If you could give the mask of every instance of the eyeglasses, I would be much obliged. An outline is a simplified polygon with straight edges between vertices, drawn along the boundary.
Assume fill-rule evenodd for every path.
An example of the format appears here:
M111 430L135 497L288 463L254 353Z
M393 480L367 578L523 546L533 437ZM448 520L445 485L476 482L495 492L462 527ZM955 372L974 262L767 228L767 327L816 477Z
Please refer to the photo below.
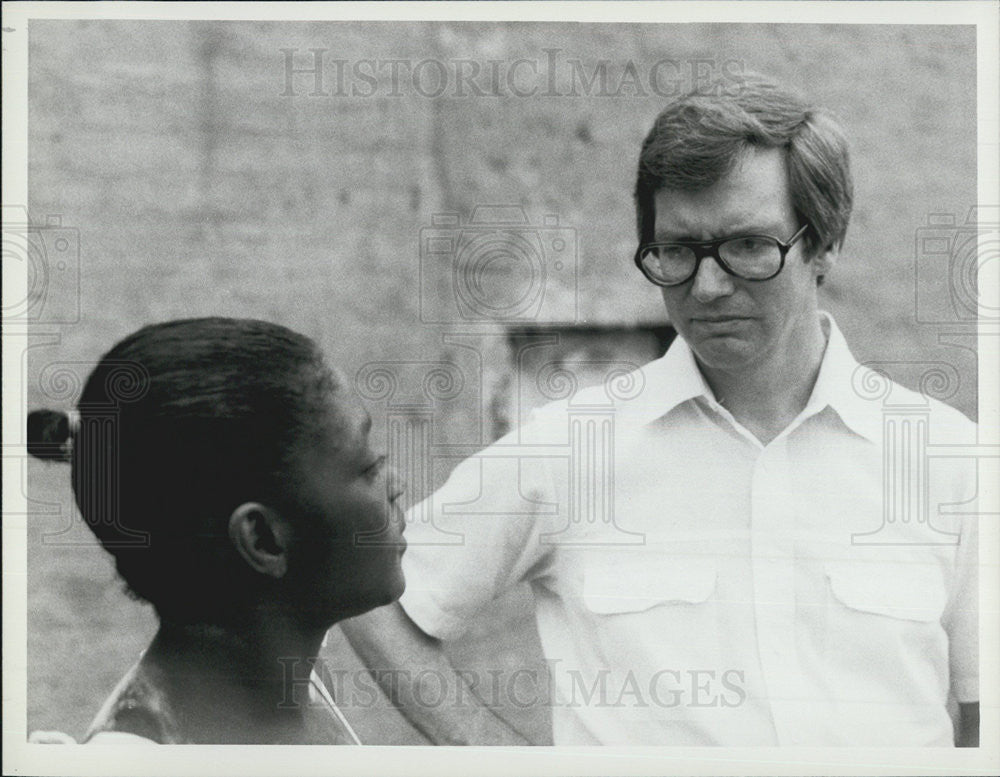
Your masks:
M685 283L696 275L702 259L707 256L714 258L726 273L742 279L752 281L764 281L775 277L781 272L787 253L808 229L808 223L802 226L786 243L768 235L742 235L709 242L653 242L640 245L635 255L635 263L649 281L659 286L670 287Z

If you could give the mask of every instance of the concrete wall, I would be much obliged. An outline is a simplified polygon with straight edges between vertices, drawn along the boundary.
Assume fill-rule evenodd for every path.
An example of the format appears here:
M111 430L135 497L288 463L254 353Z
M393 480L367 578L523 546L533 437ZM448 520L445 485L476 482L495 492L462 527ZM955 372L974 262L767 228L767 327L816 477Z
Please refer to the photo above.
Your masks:
M841 265L830 278L825 295L861 358L954 357L958 351L938 351L934 327L913 327L915 237L930 213L954 213L961 224L975 195L974 37L970 28L731 26L234 23L47 22L31 24L30 205L34 218L55 214L80 231L81 326L63 328L58 353L90 358L139 325L167 318L211 313L272 318L318 338L336 362L353 372L375 351L389 360L440 353L443 328L421 320L454 316L448 256L427 251L420 239L445 231L461 232L475 205L520 204L535 227L550 213L576 244L577 293L570 287L571 272L549 272L546 304L522 317L624 323L661 319L659 296L630 266L635 234L630 193L638 144L666 97L712 76L761 69L804 89L840 114L853 137L858 206ZM952 402L974 415L974 381L965 381ZM433 215L452 210L463 215L460 227L434 228ZM323 80L306 71L316 63L311 49L320 49ZM444 73L442 98L422 97L435 92ZM403 61L393 82L391 60Z

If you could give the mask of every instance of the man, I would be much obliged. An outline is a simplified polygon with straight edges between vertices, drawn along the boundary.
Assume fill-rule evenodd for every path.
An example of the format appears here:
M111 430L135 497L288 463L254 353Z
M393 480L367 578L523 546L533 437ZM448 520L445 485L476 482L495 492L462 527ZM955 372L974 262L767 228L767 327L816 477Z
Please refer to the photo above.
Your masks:
M736 94L688 95L665 108L642 147L636 190L640 245L634 260L647 279L660 287L670 320L680 335L665 355L630 377L637 390L623 399L601 386L539 410L530 423L461 465L427 505L435 528L463 537L461 546L421 544L429 524L411 525L411 548L403 563L409 588L399 604L343 627L369 667L446 668L438 640L456 637L482 606L522 580L532 586L541 643L552 675L554 744L773 745L972 745L978 738L975 510L938 510L941 505L962 505L975 497L975 475L952 459L928 472L922 452L907 458L918 437L896 434L904 426L929 445L973 442L975 427L956 411L858 367L832 317L818 310L817 291L842 245L853 201L846 144L835 121L782 88L753 77ZM518 743L519 737L488 709L455 703L463 688L432 708L419 703L420 687L396 685L392 695L419 729L441 743ZM889 498L918 481L929 502L926 520ZM607 410L601 427L574 419L575 407ZM858 394L877 378L892 400ZM908 427L890 408L921 408ZM602 465L611 469L610 487L594 490ZM956 731L947 709L949 694L960 704ZM559 446L575 451L567 467Z

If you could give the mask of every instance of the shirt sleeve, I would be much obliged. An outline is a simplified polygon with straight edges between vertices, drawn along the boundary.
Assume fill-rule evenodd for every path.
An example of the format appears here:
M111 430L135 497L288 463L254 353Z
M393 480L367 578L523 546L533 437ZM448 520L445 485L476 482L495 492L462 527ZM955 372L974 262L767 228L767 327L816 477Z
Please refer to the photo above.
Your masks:
M975 456L939 459L935 464L949 474L949 490L940 496L954 512L943 520L943 525L958 536L948 600L941 620L949 639L949 667L951 695L960 703L979 702L979 544L978 539L979 483ZM934 431L941 434L940 442L975 448L978 442L978 427L949 407L946 415Z
M486 450L459 463L443 487L407 513L407 550L402 560L407 586L400 602L409 616L425 633L440 639L452 639L462 634L478 610L520 582L530 580L542 574L552 547L541 540L557 511L550 466L543 451L529 442L537 433L537 426L528 425L500 439Z
M961 703L979 702L978 587L979 560L978 555L978 524L977 515L966 516L962 523L956 555L952 589L942 622L949 637L949 662L951 691L956 700Z

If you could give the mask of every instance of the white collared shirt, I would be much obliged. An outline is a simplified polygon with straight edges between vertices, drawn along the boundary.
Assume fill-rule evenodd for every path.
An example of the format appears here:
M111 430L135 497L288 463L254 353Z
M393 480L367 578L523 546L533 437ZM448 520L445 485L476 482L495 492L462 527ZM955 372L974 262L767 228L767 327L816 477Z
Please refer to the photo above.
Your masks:
M946 703L950 691L961 702L978 701L976 489L974 459L961 453L976 440L975 426L958 412L857 365L831 317L829 339L815 385L804 411L775 439L764 446L716 402L685 342L678 337L665 356L631 375L539 409L529 423L458 466L442 489L408 513L407 590L400 602L423 631L443 639L459 636L479 609L521 580L533 588L539 633L551 677L555 744L748 745L951 745L954 737Z

